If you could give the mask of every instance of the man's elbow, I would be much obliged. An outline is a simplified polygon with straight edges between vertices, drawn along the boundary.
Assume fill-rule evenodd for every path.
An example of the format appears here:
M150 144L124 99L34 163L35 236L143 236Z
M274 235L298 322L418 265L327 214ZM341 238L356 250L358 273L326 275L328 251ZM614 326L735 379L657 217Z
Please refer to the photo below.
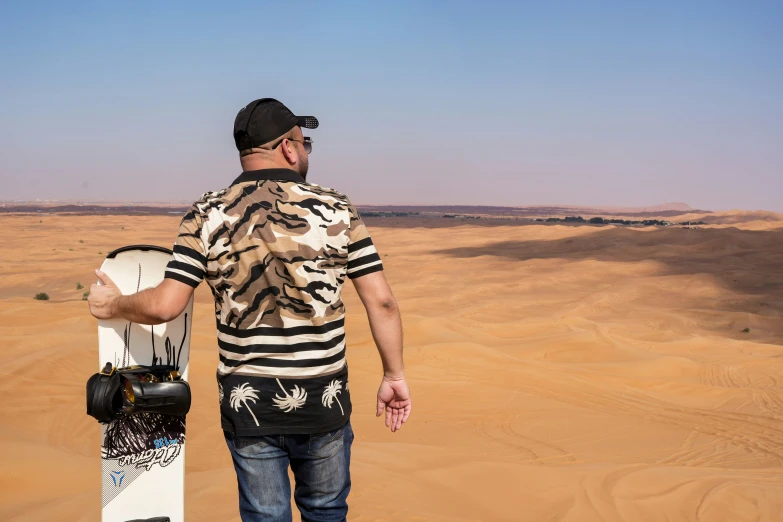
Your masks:
M127 318L138 324L149 325L158 325L166 323L177 317L161 308L156 307L155 309L147 309L142 313L134 315L129 315Z
M396 299L391 295L386 296L380 296L374 303L374 308L378 311L390 315L398 313L398 305Z
M155 294L153 297L154 316L162 323L170 322L182 314L191 298L193 294L192 288L176 281L167 279L155 289Z
M161 305L156 308L154 315L155 319L159 321L157 324L167 323L175 319L180 315L183 310L179 310L178 307L172 305L172 304L167 303Z
M158 322L155 324L161 324L169 322L176 318L179 315L165 309L160 311L156 314L155 318Z

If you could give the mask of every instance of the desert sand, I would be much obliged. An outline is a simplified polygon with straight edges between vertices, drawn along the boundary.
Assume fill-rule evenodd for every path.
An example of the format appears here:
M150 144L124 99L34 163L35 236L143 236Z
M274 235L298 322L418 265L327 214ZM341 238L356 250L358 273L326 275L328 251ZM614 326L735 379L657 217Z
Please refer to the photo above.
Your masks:
M783 215L730 212L707 216L711 225L698 228L475 224L449 222L446 229L422 221L367 220L403 314L407 372L413 396L413 414L401 431L392 435L374 415L374 399L382 370L361 305L350 285L345 289L355 431L350 519L357 521L781 521L783 512ZM8 521L100 521L99 425L85 413L84 382L97 368L97 324L75 284L88 286L107 251L133 242L172 245L180 217L81 216L9 214L0 216L4 236L0 267L0 374L0 519ZM197 288L190 371L194 402L188 421L186 516L192 522L239 521L235 475L219 426L215 369L218 361L211 293L205 284ZM48 292L49 302L31 299L36 292Z

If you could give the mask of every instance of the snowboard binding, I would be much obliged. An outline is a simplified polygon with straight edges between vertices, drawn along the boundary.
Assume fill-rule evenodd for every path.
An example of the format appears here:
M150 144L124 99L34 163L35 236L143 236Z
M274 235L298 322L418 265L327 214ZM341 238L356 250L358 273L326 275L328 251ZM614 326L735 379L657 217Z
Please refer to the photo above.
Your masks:
M102 423L107 423L125 416L146 413L156 413L169 415L182 416L187 414L191 405L191 391L188 383L182 379L175 367L170 365L136 366L117 368L108 362L102 370L90 377L86 385L87 399L87 413Z

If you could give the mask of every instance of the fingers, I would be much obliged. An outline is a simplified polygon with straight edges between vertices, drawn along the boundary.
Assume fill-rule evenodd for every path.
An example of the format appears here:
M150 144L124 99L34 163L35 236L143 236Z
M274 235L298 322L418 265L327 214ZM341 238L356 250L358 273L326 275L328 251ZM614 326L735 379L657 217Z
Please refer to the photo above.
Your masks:
M95 303L98 296L103 286L96 283L92 283L89 287L89 293L87 297L88 303L92 304Z
M403 423L407 421L410 415L411 411L411 405L409 404L404 407L404 412L402 420Z
M398 429L400 429L403 423L404 424L405 423L409 414L407 407L407 406L400 409L399 421L399 425Z
M385 410L385 423L386 427L390 428L393 433L401 429L402 424L406 422L410 416L411 408L410 404L408 404L403 407L391 406L395 402L385 403L379 399L378 404L378 408L376 412L376 416L379 416L381 411Z
M103 272L98 269L95 270L96 275L100 281L103 285L110 285L114 286L114 284L110 277Z
M405 408L390 407L391 415L391 425L390 427L392 432L395 432L401 429L402 424L404 423L407 418Z
M377 399L376 413L376 417L380 416L383 412L385 408L385 404L379 396Z

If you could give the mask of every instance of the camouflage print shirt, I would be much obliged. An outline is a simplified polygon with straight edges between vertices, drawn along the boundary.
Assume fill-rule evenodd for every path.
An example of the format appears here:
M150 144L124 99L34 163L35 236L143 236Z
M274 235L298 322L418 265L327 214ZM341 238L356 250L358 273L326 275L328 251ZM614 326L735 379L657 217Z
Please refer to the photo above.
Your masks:
M220 364L217 373L222 428L238 435L305 434L335 430L347 422L351 413L344 324L345 310L340 293L346 278L357 278L382 269L382 263L363 222L347 197L339 192L306 182L297 172L285 168L243 172L226 190L205 193L183 218L165 276L195 287L205 278L214 296Z

